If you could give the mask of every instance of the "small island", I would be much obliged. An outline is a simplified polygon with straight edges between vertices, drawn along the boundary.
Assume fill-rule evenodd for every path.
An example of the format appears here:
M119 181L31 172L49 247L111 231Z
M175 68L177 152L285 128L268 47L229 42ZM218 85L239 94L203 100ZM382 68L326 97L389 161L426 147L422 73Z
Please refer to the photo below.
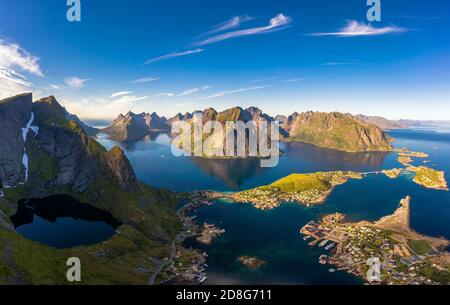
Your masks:
M349 171L336 171L334 172L321 172L305 174L292 174L273 183L267 186L263 186L233 194L232 197L235 202L248 203L252 203L256 208L266 210L275 208L284 202L293 202L310 205L311 204L320 204L324 202L333 190L335 186L346 183L350 179L362 179L362 175L358 173Z
M403 165L406 167L410 166L410 165L413 161L412 157L413 158L427 158L430 156L429 155L423 152L420 152L410 151L406 148L400 148L402 149L397 149L396 151L398 154L398 161Z
M440 190L444 190L449 191L445 177L445 173L442 171L440 171L424 166L415 167L410 165L407 169L410 171L415 172L415 176L413 180L414 182L427 188L435 189Z
M405 169L399 168L395 168L393 169L387 170L383 170L382 173L388 177L392 179L394 179L398 177L403 171Z
M311 221L304 226L300 232L307 237L303 239L312 239L309 245L322 247L330 253L321 255L318 261L322 264L330 264L341 270L345 270L368 281L367 275L368 269L367 261L371 258L378 258L381 263L381 280L376 283L395 285L429 284L443 284L448 285L450 281L450 254L445 250L449 243L447 239L427 236L418 233L410 228L410 205L411 197L407 197L401 200L399 208L391 215L382 218L375 222L362 221L357 223L348 223L343 221L345 215L339 214L326 215L321 221Z
M248 256L240 256L238 259L239 262L248 268L252 269L256 269L266 264L266 262L256 257Z

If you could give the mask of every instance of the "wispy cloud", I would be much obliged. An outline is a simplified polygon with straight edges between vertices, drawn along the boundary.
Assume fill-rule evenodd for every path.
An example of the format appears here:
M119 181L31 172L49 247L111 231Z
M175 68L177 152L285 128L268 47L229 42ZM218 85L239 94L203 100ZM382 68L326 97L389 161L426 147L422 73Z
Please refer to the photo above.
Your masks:
M27 87L27 88L31 87L31 83L27 81L26 77L11 69L4 67L0 66L0 80L5 80L9 82L12 82L20 86Z
M263 89L268 88L273 86L270 85L266 85L268 86L259 86L247 87L234 90L218 92L218 93L202 98L200 99L210 99L219 98L228 95L246 92L250 91L254 91Z
M61 86L55 84L51 84L50 87L52 89L57 90L61 89Z
M158 97L174 97L175 95L174 93L168 92L165 92L161 93L155 96Z
M291 78L293 79L289 79L281 81L281 83L294 83L304 81L304 78Z
M360 23L354 20L350 20L345 27L336 32L332 32L312 33L306 35L313 36L332 36L345 37L366 36L370 36L390 34L397 33L404 33L408 31L408 29L403 27L398 27L394 25L384 27L376 28L369 24Z
M130 81L127 83L143 83L157 81L161 79L158 77L148 76L150 77L145 77Z
M362 66L371 65L375 65L372 63L357 62L353 62L349 61L351 62L328 62L321 64L324 66L340 66L353 65Z
M203 91L207 90L213 87L211 86L202 86L200 87L196 87L190 88L184 91L177 95L179 97L181 97L190 95Z
M30 90L33 85L24 74L27 73L29 74L43 77L44 75L41 70L38 57L32 55L18 45L13 43L8 43L0 38L0 98L4 98Z
M110 98L114 98L126 95L129 95L133 93L132 91L119 91L121 92L116 92L112 94L111 94Z
M78 90L76 89L80 89L84 87L86 82L90 81L90 79L83 79L73 76L74 77L70 77L65 80L66 85L71 89Z
M38 76L44 76L42 72L38 62L39 58L30 54L22 48L17 44L10 44L5 42L4 40L0 39L0 66L7 68L14 68L16 67L22 70Z
M272 76L274 77L270 77L254 80L250 82L252 83L259 83L268 81L277 79L278 77L276 76Z
M199 48L197 49L190 50L179 52L175 52L161 56L157 57L148 60L143 64L146 65L151 64L155 62L166 60L178 57L190 55L200 53L204 51L204 50Z
M141 101L149 98L147 97L149 96L144 96L140 97L129 95L122 95L124 96L119 96L121 97L117 99L116 98L115 103L124 103L128 104L134 102Z
M235 28L239 27L241 24L248 21L253 20L253 18L249 16L245 15L241 16L236 16L222 23L217 25L207 32L204 33L200 35L200 37L204 36L208 36L216 33Z
M282 14L278 14L278 15L271 19L268 26L250 28L242 30L226 32L194 43L193 46L202 46L211 44L219 42L225 40L238 37L245 36L268 33L281 30L287 28L292 21L291 18Z

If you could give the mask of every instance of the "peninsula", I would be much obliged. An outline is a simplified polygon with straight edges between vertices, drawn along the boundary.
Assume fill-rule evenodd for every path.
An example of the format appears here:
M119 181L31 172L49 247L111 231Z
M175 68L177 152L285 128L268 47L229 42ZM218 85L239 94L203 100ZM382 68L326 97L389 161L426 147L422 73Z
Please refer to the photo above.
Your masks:
M332 172L321 172L305 174L292 174L269 185L258 187L254 189L243 191L232 195L234 202L251 203L257 208L265 210L275 208L284 202L294 202L304 204L320 204L324 202L333 190L335 186L346 183L350 179L362 179L362 175L358 173L349 171L336 171Z
M400 201L400 207L391 215L382 218L375 222L364 221L356 223L344 223L342 214L327 215L319 222L311 221L301 229L301 233L309 238L313 237L310 247L318 244L326 250L331 250L329 254L325 254L320 257L320 262L334 265L340 270L345 270L367 280L368 265L367 261L374 257L380 260L381 266L381 283L393 285L412 284L450 284L450 254L445 250L449 243L447 239L426 236L414 231L410 227L410 204L411 198L408 196Z

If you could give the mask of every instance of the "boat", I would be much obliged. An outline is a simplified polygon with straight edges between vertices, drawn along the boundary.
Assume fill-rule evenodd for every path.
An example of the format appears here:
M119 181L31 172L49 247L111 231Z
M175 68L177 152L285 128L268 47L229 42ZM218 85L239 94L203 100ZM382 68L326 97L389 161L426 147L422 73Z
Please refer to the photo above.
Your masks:
M302 239L305 241L309 239L310 237L311 236L306 236Z
M327 251L334 247L335 245L334 241L333 243L331 243L325 247L325 251L326 249Z
M330 268L329 271L330 273L334 273L336 270L334 268Z
M200 285L206 282L207 278L208 277L205 276L201 277L198 281L198 282Z
M328 240L325 240L319 243L319 247L321 247L325 246L328 242Z

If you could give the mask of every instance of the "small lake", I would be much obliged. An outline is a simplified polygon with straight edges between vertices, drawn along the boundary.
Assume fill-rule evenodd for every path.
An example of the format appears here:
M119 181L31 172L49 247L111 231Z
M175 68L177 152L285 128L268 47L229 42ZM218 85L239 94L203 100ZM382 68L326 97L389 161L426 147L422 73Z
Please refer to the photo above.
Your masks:
M120 224L110 213L87 204L81 203L69 196L52 196L41 199L25 199L20 201L17 212L11 218L17 232L21 234L26 238L56 248L68 248L95 244L110 239L115 233L116 229Z

